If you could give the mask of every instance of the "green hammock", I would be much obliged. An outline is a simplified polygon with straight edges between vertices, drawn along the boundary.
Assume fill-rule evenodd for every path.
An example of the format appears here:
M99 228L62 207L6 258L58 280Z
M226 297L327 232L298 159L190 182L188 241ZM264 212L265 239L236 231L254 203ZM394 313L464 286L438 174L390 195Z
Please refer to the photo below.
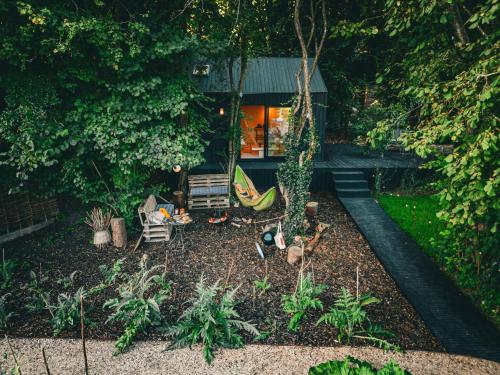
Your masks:
M272 187L263 194L260 194L256 189L253 183L247 175L243 171L240 166L236 166L234 180L235 192L239 200L244 207L253 207L254 210L259 211L267 209L274 203L276 196L276 188Z

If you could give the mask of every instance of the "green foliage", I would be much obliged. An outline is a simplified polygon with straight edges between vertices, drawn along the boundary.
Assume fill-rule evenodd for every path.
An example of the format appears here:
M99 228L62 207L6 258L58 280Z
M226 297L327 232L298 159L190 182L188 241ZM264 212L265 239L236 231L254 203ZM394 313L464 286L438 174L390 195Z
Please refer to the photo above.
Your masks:
M323 305L318 297L323 291L327 289L327 286L322 284L315 285L313 280L311 274L308 274L304 277L301 271L296 290L292 295L282 295L282 307L285 313L291 317L288 326L288 330L293 332L297 331L302 321L307 315L308 310L315 309L323 309Z
M244 346L244 341L239 332L243 330L254 336L258 336L259 332L251 323L241 320L236 308L237 303L235 299L237 288L225 292L219 281L210 286L206 286L203 275L196 286L196 295L187 301L189 305L182 314L177 324L166 329L166 334L173 339L172 348L191 346L197 343L203 343L203 357L209 365L213 361L216 348L240 348Z
M315 155L317 148L317 137L316 130L309 127L304 130L304 134L298 134L293 130L297 125L298 120L293 114L293 109L296 102L295 100L288 119L290 128L284 138L284 143L285 149L284 154L285 160L279 166L277 173L277 178L286 202L284 225L283 229L286 242L291 243L295 235L303 234L304 229L305 207L309 198L308 194L313 172L314 161L305 156L311 150L311 155ZM310 150L311 147L315 148Z
M30 271L30 280L24 287L27 291L29 295L28 302L26 305L29 311L33 311L34 312L44 310L48 306L50 306L50 293L44 289L43 284L47 282L48 278L47 276L42 274L38 276L34 271Z
M7 298L12 294L8 293L7 293L0 296L0 329L4 330L8 327L10 319L14 316L14 313L8 311L7 302L6 303Z
M147 257L144 255L140 262L140 269L137 273L128 276L128 281L119 287L119 297L106 301L103 307L115 310L108 318L106 322L122 322L125 329L115 344L115 355L123 352L132 345L137 334L143 332L152 327L158 327L162 323L163 318L160 307L168 297L171 289L170 285L165 279L165 273L158 273L166 267L162 265L157 265L149 268L147 264ZM115 278L109 273L108 273L108 282Z
M260 295L264 293L272 287L268 281L268 277L266 275L263 279L254 281L255 288L259 290L260 291Z
M11 287L12 285L12 280L14 272L16 265L15 261L7 259L6 261L4 258L1 266L0 269L0 289L7 289Z
M46 311L51 315L50 323L52 327L54 337L60 334L64 331L78 326L80 319L80 300L81 296L85 297L87 294L82 286L74 293L67 292L58 294L54 304L51 292L43 286L48 281L48 277L42 274L38 276L34 271L30 271L30 280L25 287L30 295L27 305L28 310L35 312ZM76 271L68 277L59 279L69 283L66 287L72 287L74 278ZM86 323L91 325L91 321L86 318Z
M62 293L58 295L56 304L52 305L47 305L46 307L52 315L51 323L53 330L53 335L56 336L68 329L73 328L78 326L80 322L80 300L82 296L85 296L85 292L82 286L74 294ZM88 320L87 324L91 322Z
M79 271L75 270L77 271L73 271L69 276L64 276L56 280L56 282L57 284L62 286L64 289L68 289L73 286L74 286L75 278Z
M358 297L352 296L347 289L342 288L340 295L328 312L321 316L316 324L325 323L331 325L339 329L338 340L341 342L345 341L349 344L352 338L356 338L369 341L384 349L389 349L400 350L397 346L390 343L384 339L380 338L381 336L393 338L394 334L384 329L378 325L372 324L364 308L371 304L377 304L382 301L368 294Z
M348 355L344 360L333 360L320 364L309 369L309 375L412 375L409 371L401 369L399 365L391 360L378 370L373 367L371 363L354 358Z
M358 142L362 144L367 144L373 149L383 152L389 143L398 141L400 133L408 129L408 114L401 105L397 104L384 107L377 103L361 111L360 116L353 121L353 126L358 137Z
M386 30L400 49L397 60L383 73L386 84L399 92L395 100L403 101L410 99L418 103L418 124L402 138L406 147L423 157L432 156L426 166L434 171L437 177L434 187L438 192L441 210L438 214L446 226L435 244L445 256L447 268L464 290L474 298L487 314L498 319L498 309L487 302L486 295L490 301L498 291L499 280L498 267L499 252L497 227L500 202L497 196L500 185L499 140L498 128L499 86L498 58L499 54L498 5L497 0L487 0L480 3L436 2L432 3L413 0L400 6L393 1L386 1L387 21ZM453 152L447 156L437 151L435 144L452 144ZM457 11L464 21L462 30L457 29ZM415 5L421 10L416 12Z
M0 362L0 375L21 375L21 370L16 364L13 368L8 365L8 355L5 351Z
M129 2L117 8L110 4L80 4L76 7L62 2L42 3L12 3L0 8L0 17L9 21L0 24L0 61L5 73L0 80L0 88L5 98L0 115L0 168L3 177L2 186L5 190L26 190L43 196L67 191L87 203L112 205L130 223L136 207L148 193L158 193L166 185L152 179L159 171L167 172L177 163L187 169L202 163L205 144L203 134L207 129L205 99L197 90L189 78L189 68L201 50L196 37L185 31L185 20L173 16L178 11L177 4L140 4Z
M123 259L118 259L111 268L110 268L104 264L99 266L99 270L101 273L104 279L103 281L89 290L88 295L92 295L99 294L106 289L115 283L116 280L122 276Z

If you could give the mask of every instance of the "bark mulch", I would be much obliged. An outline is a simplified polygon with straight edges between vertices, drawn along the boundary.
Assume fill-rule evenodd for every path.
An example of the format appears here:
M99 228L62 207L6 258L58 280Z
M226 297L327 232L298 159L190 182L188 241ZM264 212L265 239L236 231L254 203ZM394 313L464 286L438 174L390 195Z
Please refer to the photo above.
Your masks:
M252 321L261 330L270 331L270 336L262 342L267 344L329 346L337 345L337 330L325 325L315 326L321 311L310 312L297 333L289 333L286 328L288 320L281 307L281 295L294 292L299 267L287 265L285 252L273 247L264 247L266 261L259 258L254 241L259 241L261 224L242 224L241 229L228 224L223 227L213 226L207 223L210 212L193 211L194 222L186 229L186 237L192 243L183 251L169 249L169 243L142 244L136 252L132 252L138 234L132 235L127 250L108 247L99 251L91 245L92 234L81 220L81 215L74 213L45 230L4 245L6 258L16 259L18 263L8 307L16 313L7 332L12 337L51 337L48 313L30 313L25 306L28 297L24 286L29 279L29 271L42 272L50 277L44 286L55 295L65 290L56 280L78 270L73 291L81 286L89 288L102 281L98 266L102 264L112 265L116 259L124 258L126 272L136 272L142 254L147 254L152 264L167 262L167 277L172 283L172 296L162 308L168 321L174 322L183 310L183 304L193 293L195 284L203 274L209 284L219 279L233 287L240 286L238 295L241 300L238 309L244 319ZM360 293L369 293L381 299L381 303L367 308L371 320L396 333L395 342L405 349L438 351L442 348L413 308L401 293L341 205L331 195L317 195L313 198L319 201L318 220L331 224L320 243L308 260L316 282L326 284L330 287L320 296L326 309L332 305L342 286L356 293L356 269L359 265ZM101 339L116 338L120 333L121 326L104 323L110 312L102 309L103 303L117 294L112 287L87 302L88 310L85 314L95 323L88 333L91 338ZM231 217L242 217L260 221L282 215L283 208L276 204L272 209L262 212L241 208L232 208L228 210ZM254 289L254 281L265 276L266 262L271 289L259 296ZM160 339L159 335L153 332L139 337L143 339ZM77 330L63 333L61 337L78 338ZM353 342L352 345L367 345L362 342Z

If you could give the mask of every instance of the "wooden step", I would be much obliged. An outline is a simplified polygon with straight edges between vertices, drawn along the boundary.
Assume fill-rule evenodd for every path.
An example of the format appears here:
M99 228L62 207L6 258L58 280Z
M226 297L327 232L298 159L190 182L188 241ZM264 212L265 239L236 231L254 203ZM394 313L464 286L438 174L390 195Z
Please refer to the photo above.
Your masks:
M341 180L365 180L364 172L360 171L334 171L332 172L331 172L334 181Z
M335 188L338 189L368 189L368 182L365 180L334 180Z
M355 197L359 198L370 197L371 193L369 189L336 189L337 196L340 197Z

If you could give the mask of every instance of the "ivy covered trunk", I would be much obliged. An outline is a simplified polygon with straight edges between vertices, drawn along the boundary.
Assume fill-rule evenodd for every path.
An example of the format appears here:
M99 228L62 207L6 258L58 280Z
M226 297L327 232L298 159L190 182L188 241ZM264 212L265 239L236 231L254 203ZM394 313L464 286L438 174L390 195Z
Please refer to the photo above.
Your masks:
M308 38L304 38L304 31L301 23L302 5L302 0L296 0L294 6L294 26L299 41L301 53L301 63L300 68L296 75L297 93L290 112L289 125L289 130L285 138L285 162L281 164L277 175L280 189L286 204L284 227L285 238L288 244L292 241L294 236L302 234L304 227L305 209L308 199L308 192L312 177L314 162L314 157L318 148L318 139L313 111L313 106L310 88L310 83L316 69L321 51L327 34L327 23L325 2L310 3L310 13L308 17L311 29L307 31ZM321 13L322 21L321 35L317 36L316 31L315 15L319 9ZM309 61L309 50L314 39L314 57L311 65Z
M291 149L290 152L286 152L286 156L285 162L281 164L278 173L278 179L281 192L285 200L286 206L284 224L284 231L286 242L290 243L295 235L302 233L304 227L305 211L305 207L308 201L308 192L312 177L313 167L313 161L303 158L304 153Z

